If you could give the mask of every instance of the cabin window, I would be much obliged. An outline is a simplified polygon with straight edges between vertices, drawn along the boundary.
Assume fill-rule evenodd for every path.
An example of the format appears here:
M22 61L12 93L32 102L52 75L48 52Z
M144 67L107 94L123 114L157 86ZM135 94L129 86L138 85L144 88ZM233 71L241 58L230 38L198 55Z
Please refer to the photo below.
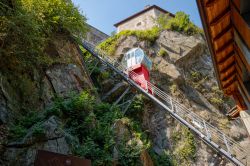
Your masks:
M142 23L140 22L139 22L135 25L138 26L136 27L141 26Z
M130 54L127 54L127 59L130 59Z
M136 64L139 64L140 62L140 51L137 49L135 52Z
M131 58L134 58L134 52L131 53Z

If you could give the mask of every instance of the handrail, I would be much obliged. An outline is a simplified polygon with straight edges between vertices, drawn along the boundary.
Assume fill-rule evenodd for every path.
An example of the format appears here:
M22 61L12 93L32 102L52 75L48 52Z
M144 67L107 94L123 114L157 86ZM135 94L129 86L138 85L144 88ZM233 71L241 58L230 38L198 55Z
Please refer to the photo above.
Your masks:
M122 64L106 55L106 53L99 49L95 47L95 45L90 43L84 40L82 42L83 47L100 60L108 65L114 70L120 74L125 80L134 86L165 109L173 117L180 122L186 126L193 132L197 134L205 143L209 145L218 152L225 156L228 159L236 165L249 165L250 155L241 145L226 135L221 131L206 121L201 117L193 112L188 111L189 109L168 94L157 87L153 84L146 80L142 78L136 73L132 71L127 72L126 67L122 65ZM133 77L138 80L146 82L147 88L145 89L141 88L131 77ZM150 88L153 94L149 93Z

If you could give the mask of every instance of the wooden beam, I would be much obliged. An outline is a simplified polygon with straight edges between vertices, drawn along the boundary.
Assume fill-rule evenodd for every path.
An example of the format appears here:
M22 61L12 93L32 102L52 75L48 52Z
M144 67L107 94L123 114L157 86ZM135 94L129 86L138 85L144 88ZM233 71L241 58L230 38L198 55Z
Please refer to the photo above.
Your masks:
M238 116L239 112L239 108L238 110L237 106L234 106L233 108L228 111L227 112L227 116L228 116L232 119Z
M237 51L235 52L236 54L235 55L236 67L240 69L239 70L238 73L242 73L242 68L244 64L243 63L239 56Z
M215 42L223 36L223 35L232 30L232 24L231 23L227 25L226 28L225 28L213 38L213 42Z
M235 0L231 1L232 5L233 5L238 9L236 10L240 11L240 0Z
M214 26L223 20L226 16L230 15L230 12L231 10L229 5L223 12L216 17L209 23L211 25L209 26Z
M234 54L234 50L232 51L223 58L221 59L223 60L218 61L218 63L216 64L220 65L224 63L225 61L233 56L234 56L235 52Z
M226 89L236 81L236 77L233 77L230 81L223 86L222 85L223 89Z
M201 0L196 0L198 6L198 10L200 14L205 35L207 39L207 43L211 54L213 64L215 71L215 75L218 81L218 84L221 89L222 89L222 83L219 78L219 73L218 69L219 71L217 64L216 55L214 50L212 38L208 20L208 17L207 17L204 5L205 1Z
M222 80L223 82L230 79L233 75L234 77L235 72L235 68L234 70L229 73L229 74L222 78Z
M241 76L240 77L239 73L237 73L235 74L238 80L238 84L240 82L243 82Z
M233 94L235 90L235 86L236 85L232 84L225 89L223 89L224 94L228 96L234 95Z
M223 74L231 68L235 66L235 61L232 61L228 66L220 71L221 74Z
M235 64L236 68L236 72L240 75L242 75L242 70L238 63L236 61L236 66Z
M208 0L206 4L205 2L205 7L210 7L214 5L216 1L217 0Z
M231 39L218 49L216 51L217 55L218 54L225 50L227 47L232 46L232 45L234 41L233 37L232 39Z

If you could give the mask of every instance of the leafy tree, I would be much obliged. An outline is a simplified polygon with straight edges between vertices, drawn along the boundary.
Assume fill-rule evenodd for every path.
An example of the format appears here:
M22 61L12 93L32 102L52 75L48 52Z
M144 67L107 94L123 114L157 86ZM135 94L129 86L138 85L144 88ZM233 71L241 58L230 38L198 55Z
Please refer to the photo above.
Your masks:
M33 15L46 33L49 34L53 32L63 30L67 30L73 34L79 35L83 35L86 30L86 28L85 24L86 18L81 15L78 10L73 4L70 0L20 0L20 4L24 10Z
M189 15L188 15L183 12L180 11L175 14L175 17L170 18L168 14L162 15L157 19L157 22L160 28L163 29L168 29L180 32L182 32L188 35L192 35L202 33L202 30L195 25L190 19Z
M49 66L57 62L65 61L54 56L48 56L45 50L58 33L63 34L70 35L83 36L87 29L85 24L86 18L80 14L80 13L70 0L2 0L0 4L0 70L2 75L8 79L12 88L16 90L16 94L21 97L20 104L20 108L31 106L32 104L37 105L41 93L39 93L37 87L41 87L39 82L42 78L44 70Z
M38 59L39 56L46 56L43 52L48 43L53 37L56 32L69 32L78 36L83 36L87 29L85 24L86 18L80 14L77 8L73 4L70 0L16 0L12 7L7 3L8 1L1 2L0 9L1 13L0 22L0 58L3 59L0 63L0 68L3 69L7 68L11 69L15 69L19 71L26 67L30 69L31 66L36 66L39 64Z
M160 16L155 20L161 30L166 29L167 23L168 21L171 17L170 18L169 14L160 14Z

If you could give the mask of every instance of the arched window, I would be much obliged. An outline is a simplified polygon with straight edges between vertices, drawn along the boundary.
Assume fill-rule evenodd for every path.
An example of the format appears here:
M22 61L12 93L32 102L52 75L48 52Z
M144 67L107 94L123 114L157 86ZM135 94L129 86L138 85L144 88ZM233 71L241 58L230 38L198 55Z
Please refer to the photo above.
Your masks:
M134 58L135 54L134 56L134 51L132 51L131 54L131 58Z

